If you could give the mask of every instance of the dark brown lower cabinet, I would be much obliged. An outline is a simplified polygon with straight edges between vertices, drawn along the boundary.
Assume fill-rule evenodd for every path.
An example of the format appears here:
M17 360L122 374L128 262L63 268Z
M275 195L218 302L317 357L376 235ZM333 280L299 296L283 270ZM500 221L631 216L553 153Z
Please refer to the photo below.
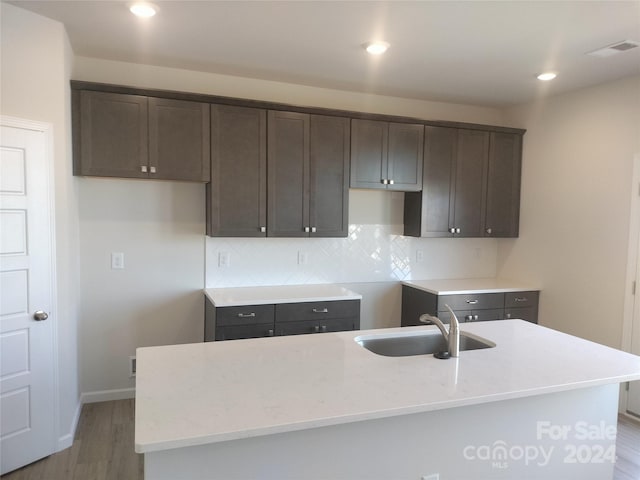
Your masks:
M354 330L360 329L360 300L351 300L316 302L219 307L215 307L209 299L205 296L205 341L231 340L236 339L319 333Z
M512 319L521 319L537 324L539 291L529 291L498 293L439 295L408 286L402 285L402 307L401 326L410 326L423 325L419 320L420 315L426 313L436 316L445 323L450 323L450 314L444 305L449 305L452 309L460 322L467 322Z

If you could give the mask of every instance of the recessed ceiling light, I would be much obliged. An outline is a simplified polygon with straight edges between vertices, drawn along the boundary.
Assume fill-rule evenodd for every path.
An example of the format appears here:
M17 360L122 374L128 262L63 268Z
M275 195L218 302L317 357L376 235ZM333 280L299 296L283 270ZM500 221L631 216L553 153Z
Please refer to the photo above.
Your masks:
M547 72L538 75L537 78L538 79L542 81L549 81L555 79L557 76L557 74L552 72Z
M135 16L147 18L155 15L157 11L157 7L150 3L141 2L130 5L129 9Z
M390 45L389 43L382 41L377 41L375 42L371 42L364 44L365 49L369 54L376 55L380 55L386 52Z

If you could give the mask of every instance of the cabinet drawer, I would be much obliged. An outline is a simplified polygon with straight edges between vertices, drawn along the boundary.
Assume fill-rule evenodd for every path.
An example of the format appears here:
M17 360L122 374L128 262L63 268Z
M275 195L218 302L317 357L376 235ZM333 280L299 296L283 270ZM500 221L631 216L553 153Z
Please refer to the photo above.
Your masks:
M504 293L492 293L490 294L471 294L449 295L443 295L438 297L438 311L446 311L445 303L455 310L501 309L504 308Z
M292 335L318 333L323 333L343 331L347 331L356 329L356 317L346 318L328 319L317 321L294 321L279 323L276 326L276 335Z
M312 302L283 304L279 304L275 305L277 322L289 322L309 320L318 321L331 318L339 318L359 316L360 304L359 300L345 300L341 301Z
M239 325L220 327L216 327L215 341L266 337L274 336L274 328L272 324L260 324L256 325Z
M231 326L263 324L271 324L273 327L274 317L274 305L251 305L247 306L220 307L216 309L216 326Z
M505 294L505 308L532 307L538 304L539 291L524 291L522 292L511 292Z

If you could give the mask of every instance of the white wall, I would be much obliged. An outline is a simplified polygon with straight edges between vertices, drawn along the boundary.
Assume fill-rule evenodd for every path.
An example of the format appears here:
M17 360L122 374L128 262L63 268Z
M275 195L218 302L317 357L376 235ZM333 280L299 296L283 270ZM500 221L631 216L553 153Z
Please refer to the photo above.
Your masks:
M55 224L57 291L57 311L55 317L58 342L58 372L60 416L59 432L63 442L70 444L74 421L79 403L77 360L77 336L79 289L78 272L79 268L78 245L77 181L71 174L71 163L70 96L69 81L73 56L63 25L57 22L1 2L1 81L0 110L2 114L50 123L53 125L54 149L53 153L55 194Z
M513 126L525 128L520 227L520 238L516 240L500 240L498 248L498 272L500 276L525 279L542 287L539 319L544 325L608 345L620 348L622 331L626 272L629 231L632 167L634 154L640 153L640 77L633 77L536 102L506 111L508 120Z
M86 392L132 388L135 384L128 376L127 360L137 346L201 341L203 325L203 300L199 289L205 287L204 186L163 182L84 178L79 180L82 280L82 324L80 330L81 360L81 391ZM76 57L73 78L78 80L274 101L283 103L412 116L424 118L492 124L502 124L502 115L498 109L410 100L362 94L168 68ZM381 224L387 227L402 222L402 198L386 192L358 192L352 191L352 221L361 224ZM495 273L496 242L479 240L480 255L465 241L453 240L454 247L442 248L442 240L434 239L431 245L424 239L425 257L438 262L439 273L442 265L472 255L479 260L474 271L491 276ZM361 283L354 286L364 292L363 313L371 326L387 326L399 320L399 287L391 282L373 286ZM248 262L246 268L260 269L258 276L268 283L292 283L280 280L282 274L297 267L297 260L292 265L277 265L281 275L271 276L271 267ZM245 240L227 239L218 241L209 239L207 249L214 252L216 248L243 248ZM111 252L125 252L125 271L110 270L109 257ZM282 256L290 245L285 242L278 248L278 239L263 239L263 244ZM294 248L309 248L311 241L298 240ZM323 282L345 281L345 277L323 277ZM207 278L215 278L216 273L207 261ZM222 278L210 281L217 286L226 285L224 273ZM363 282L362 278L347 277L347 282ZM109 398L90 394L87 399ZM236 270L241 277L244 271Z

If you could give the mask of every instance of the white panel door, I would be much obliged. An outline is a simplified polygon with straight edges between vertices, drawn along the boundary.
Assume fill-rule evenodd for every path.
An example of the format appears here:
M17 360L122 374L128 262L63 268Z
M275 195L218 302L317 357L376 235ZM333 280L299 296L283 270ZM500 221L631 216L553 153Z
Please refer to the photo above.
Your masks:
M0 133L0 449L1 475L51 454L55 448L55 400L52 295L52 252L49 183L46 133L42 131L2 126Z
M639 239L637 259L638 264L636 270L636 277L633 318L632 331L632 338L631 353L638 355L640 355L640 237ZM629 382L629 390L627 396L627 410L628 412L640 417L640 381Z

